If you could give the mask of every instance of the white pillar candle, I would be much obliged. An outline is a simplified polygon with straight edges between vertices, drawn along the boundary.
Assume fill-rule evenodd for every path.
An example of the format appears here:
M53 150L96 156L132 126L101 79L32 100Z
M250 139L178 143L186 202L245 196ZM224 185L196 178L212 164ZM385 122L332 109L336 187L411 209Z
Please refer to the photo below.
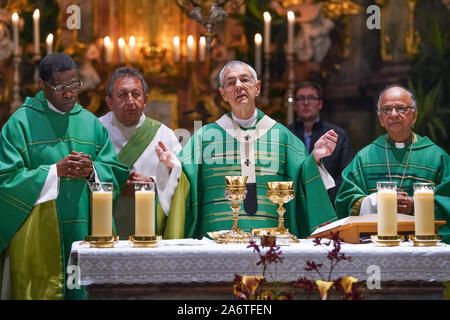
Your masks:
M199 60L200 62L204 62L205 61L206 45L206 38L203 36L201 36L199 40Z
M397 192L394 190L381 189L383 190L378 190L377 195L378 215L377 213L378 222L377 227L379 236L397 236Z
M187 39L187 62L193 62L194 54L194 39L192 35L189 35Z
M39 22L40 14L39 9L36 9L33 14L33 23L34 47L34 54L36 55L40 55L40 41Z
M288 27L287 33L288 37L287 38L287 52L288 54L292 54L293 53L294 41L294 26L295 16L293 12L292 11L288 11L287 14L288 24L287 29Z
M136 41L134 36L130 36L129 40L130 58L130 62L133 63L135 62L135 49Z
M180 60L180 40L178 36L175 36L173 39L173 58L175 63L178 63Z
M261 50L262 38L261 34L257 33L256 33L254 38L255 46L255 70L257 74L257 75L261 75L262 69L262 54Z
M119 60L121 64L124 64L125 62L125 42L123 38L119 38L118 40L119 56Z
M155 191L135 191L135 236L150 236L155 235Z
M92 193L92 236L112 236L112 191L96 191Z
M271 17L269 13L268 12L264 12L263 16L264 18L264 50L265 54L266 54L270 53L270 49L271 33Z
M52 54L53 50L53 42L54 38L52 33L51 33L47 36L46 41L46 53L47 55Z
M423 236L426 235L435 235L434 200L434 191L429 189L418 189L414 191L414 203L415 225L415 234Z
M105 63L110 63L111 61L112 45L111 40L109 36L105 36L104 41L105 59Z
M15 56L18 56L19 54L19 34L18 27L19 17L17 13L13 13L12 16L13 35L13 40L14 48L13 52Z

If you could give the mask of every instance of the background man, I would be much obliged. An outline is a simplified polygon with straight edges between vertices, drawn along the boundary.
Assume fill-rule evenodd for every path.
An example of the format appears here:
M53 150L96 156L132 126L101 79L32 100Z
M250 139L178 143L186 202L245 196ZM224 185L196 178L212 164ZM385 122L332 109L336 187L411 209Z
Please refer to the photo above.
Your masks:
M323 164L326 169L331 175L335 181L336 186L327 190L333 204L337 193L342 183L341 173L354 157L354 153L350 138L345 130L338 126L323 120L320 116L320 112L323 106L323 100L322 89L320 85L310 82L303 82L296 87L295 94L296 99L295 110L295 121L287 127L305 144L309 153L313 152L313 148L318 139L329 130L334 130L339 136L335 150L331 155L323 158Z
M5 256L5 271L0 273L11 276L3 279L3 291L11 295L5 298L22 299L43 299L84 298L83 290L66 290L66 269L72 243L84 239L90 232L90 193L86 178L96 178L104 182L114 182L114 197L120 193L120 186L125 184L129 168L119 163L109 138L108 132L95 116L76 103L81 84L76 63L67 54L57 53L44 57L39 66L41 91L33 98L28 97L22 105L10 118L1 130L0 149L0 250Z
M225 195L225 175L239 175L248 176L247 185L247 195L239 217L240 228L246 231L256 228L276 227L278 216L276 210L277 206L268 200L266 182L271 181L294 181L295 191L295 199L285 205L287 211L284 215L287 229L293 234L302 238L307 236L320 224L337 219L317 167L321 158L330 155L336 146L337 135L332 131L326 133L316 144L314 154L309 156L302 142L285 127L273 120L256 108L255 100L260 92L260 83L253 68L241 61L231 61L220 72L220 92L224 100L231 105L231 111L215 122L204 126L191 137L179 155L183 168L183 172L172 203L171 213L178 214L180 221L185 221L184 228L179 230L180 236L200 238L210 231L232 229L232 213Z
M127 184L114 209L114 219L117 232L120 238L125 239L134 234L135 225L134 196L134 182L151 181L156 182L157 193L160 206L159 211L158 228L161 232L164 227L166 217L163 213L168 214L172 197L181 173L181 166L175 155L181 150L181 146L172 130L163 124L156 120L146 117L143 111L148 99L148 85L139 71L133 68L121 67L112 74L107 89L106 103L111 111L99 119L110 133L110 137L120 161L131 168ZM172 156L174 161L169 161Z
M387 134L381 136L357 153L355 157L343 172L343 183L337 195L336 206L338 216L342 218L350 215L363 215L377 212L377 181L390 181L397 182L398 191L397 196L397 212L404 214L414 214L413 195L413 182L434 182L436 187L435 192L435 219L450 221L450 156L427 137L422 137L412 132L412 127L418 117L418 108L414 97L407 89L397 85L386 87L380 94L377 106L379 123L386 129ZM450 242L450 229L448 224L440 227L439 232L443 237L443 241Z

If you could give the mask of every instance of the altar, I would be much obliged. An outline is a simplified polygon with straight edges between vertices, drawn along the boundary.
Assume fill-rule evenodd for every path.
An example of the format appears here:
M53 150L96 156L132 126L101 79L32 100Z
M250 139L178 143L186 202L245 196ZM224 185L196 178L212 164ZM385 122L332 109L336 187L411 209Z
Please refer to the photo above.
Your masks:
M79 284L87 286L89 299L218 299L230 300L236 299L233 293L233 281L236 275L261 275L263 266L257 265L259 258L246 244L217 244L211 240L177 239L159 241L157 248L135 248L127 241L117 241L114 248L90 248L87 242L73 242L69 268L78 268ZM350 257L352 261L342 261L334 268L332 278L352 276L361 281L366 299L443 299L444 282L450 280L450 246L442 243L434 247L414 247L412 242L406 241L397 247L376 247L373 243L363 244L342 244L341 252ZM280 246L282 262L271 266L266 275L268 282L280 282L291 287L301 276L313 280L319 279L316 273L305 270L307 260L323 264L323 273L328 275L329 265L326 251L323 247L315 246L313 240L302 240L298 243ZM303 289L296 288L294 298L306 298L302 293Z

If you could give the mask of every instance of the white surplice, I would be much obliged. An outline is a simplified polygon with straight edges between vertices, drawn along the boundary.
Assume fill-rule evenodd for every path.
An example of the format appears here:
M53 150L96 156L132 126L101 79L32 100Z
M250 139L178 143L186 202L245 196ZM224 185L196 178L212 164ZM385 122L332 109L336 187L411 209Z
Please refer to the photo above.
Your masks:
M165 165L160 162L155 149L159 141L163 142L167 149L177 155L182 148L172 129L169 128L162 123L153 139L141 155L136 161L131 169L137 173L152 177L156 183L156 187L159 201L164 212L167 215L169 211L172 198L179 180L181 173L181 164L175 156L175 165L171 171ZM146 115L142 115L137 125L130 126L126 126L121 123L112 111L99 118L99 119L108 130L110 134L110 138L117 154L118 154L137 130L143 123ZM135 229L134 220L134 198L128 197L121 195L118 200L114 212L114 218L117 232L121 239L127 239L129 235L133 235Z

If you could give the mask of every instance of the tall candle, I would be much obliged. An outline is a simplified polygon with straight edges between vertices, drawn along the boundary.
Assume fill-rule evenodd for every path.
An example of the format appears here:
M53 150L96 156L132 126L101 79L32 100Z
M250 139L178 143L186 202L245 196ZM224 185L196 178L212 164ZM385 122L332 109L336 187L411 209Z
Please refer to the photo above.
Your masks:
M193 62L194 52L194 39L192 35L189 35L187 39L187 62Z
M111 40L109 36L105 36L104 41L105 59L105 63L110 63L111 61L112 45Z
M52 33L51 33L47 36L46 41L46 53L47 55L52 54L53 50L53 40L54 38Z
M125 42L123 38L119 38L118 40L119 56L119 60L122 65L125 61Z
M378 222L377 227L379 236L397 236L397 192L394 190L384 190L378 190L377 196L378 214L377 213Z
M112 191L96 191L92 193L92 236L112 236Z
M263 16L264 18L264 50L265 54L266 54L270 53L270 49L271 33L271 17L269 13L268 12L264 12Z
M255 66L257 75L261 75L262 69L262 58L261 47L262 39L261 34L257 33L256 32L254 40L255 44Z
M175 36L173 39L173 54L174 62L177 63L180 61L180 40L178 36Z
M136 41L134 36L130 36L129 40L130 58L130 62L133 63L135 62L135 47Z
M34 35L34 54L36 55L40 55L40 41L39 26L39 22L40 14L39 9L36 9L33 14L33 23L34 29L33 27Z
M294 26L295 16L293 12L292 11L288 11L287 14L288 24L287 29L288 27L287 34L288 35L287 52L288 54L292 54L293 53L294 41Z
M199 60L200 62L204 62L205 61L206 43L206 38L203 36L201 36L199 40Z
M135 191L135 236L148 236L155 235L155 191Z
M19 17L17 13L13 13L12 15L12 19L13 33L14 55L17 56L19 55L19 38L18 25Z
M414 203L415 225L415 234L424 236L425 235L435 235L434 200L434 192L432 189L420 188L414 190Z

